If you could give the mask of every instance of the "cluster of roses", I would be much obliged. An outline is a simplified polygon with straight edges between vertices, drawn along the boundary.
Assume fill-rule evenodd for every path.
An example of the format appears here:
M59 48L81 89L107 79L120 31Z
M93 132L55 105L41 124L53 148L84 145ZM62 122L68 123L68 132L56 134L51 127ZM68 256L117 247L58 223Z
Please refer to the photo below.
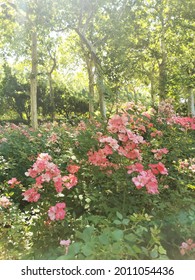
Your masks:
M175 116L173 117L167 121L171 124L174 124L172 123L180 125L183 129L188 130L195 130L195 117L191 118L192 117L185 117Z
M182 172L188 172L190 171L191 173L195 173L195 158L188 158L190 159L186 159L182 161L181 159L179 162L179 170Z
M33 188L28 190L27 191L23 193L24 199L30 202L37 202L41 195L37 193L38 189L40 189L44 186L41 185L45 182L50 183L48 182L53 181L54 185L55 188L57 193L61 193L65 187L66 188L69 189L76 185L78 181L77 180L77 176L76 178L75 173L79 170L79 166L76 165L70 166L67 168L70 173L70 174L66 176L61 176L61 172L57 166L52 162L50 161L52 160L51 156L46 153L40 153L36 161L33 165L25 174L25 175L35 179L36 183L35 183Z
M0 198L0 207L7 208L12 205L12 204L7 197L3 196Z
M159 103L158 108L158 114L160 118L159 117L159 121L162 117L163 119L165 118L169 119L175 117L176 115L174 108L172 104L173 100L169 99L165 100L164 100Z
M67 168L69 174L64 176L61 175L61 172L57 166L50 160L52 160L51 156L46 153L40 153L36 161L33 165L25 174L25 175L35 179L35 183L32 188L29 189L22 193L25 201L32 202L36 202L40 199L41 195L40 196L39 190L43 188L43 183L47 183L52 182L54 186L57 193L61 193L65 188L69 189L75 186L78 182L77 178L75 174L79 169L80 167L76 165L69 165ZM48 214L51 220L60 220L64 218L65 214L65 207L66 207L65 203L58 203L54 206L51 206L48 212ZM19 183L15 177L8 181L8 182L12 188Z
M181 255L184 255L188 253L192 250L195 249L195 242L194 244L192 239L188 239L186 242L182 242L181 246L180 247L180 251Z
M150 115L147 113L143 113L144 118L135 117L127 113L123 113L122 115L116 115L109 119L107 129L112 136L106 136L101 133L98 133L98 140L100 148L96 151L90 150L88 153L88 161L92 164L106 170L107 169L113 167L116 169L121 167L117 163L113 163L109 158L109 156L116 152L118 155L123 156L131 162L134 163L128 166L124 166L128 169L127 173L130 174L134 172L138 172L140 174L136 177L133 177L132 180L137 189L139 189L145 186L148 193L157 194L158 192L158 182L156 176L157 174L167 175L168 171L167 170L162 162L155 163L153 164L149 164L149 169L145 170L142 163L142 156L141 147L148 144L144 139L142 135L146 134L147 129L153 126L150 122ZM152 151L154 154L154 159L158 160L162 159L163 155L169 152L166 148L158 149ZM109 174L113 171L109 170ZM105 146L101 147L102 143Z

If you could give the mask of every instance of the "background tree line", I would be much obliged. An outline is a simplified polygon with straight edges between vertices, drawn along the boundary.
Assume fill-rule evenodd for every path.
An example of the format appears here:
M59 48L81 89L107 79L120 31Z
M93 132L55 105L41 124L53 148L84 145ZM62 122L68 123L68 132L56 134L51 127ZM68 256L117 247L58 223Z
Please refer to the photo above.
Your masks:
M56 1L48 0L13 0L0 3L0 114L1 119L17 118L21 121L27 121L36 129L38 125L38 119L50 118L52 120L62 117L70 120L74 117L87 113L92 120L95 115L99 115L104 119L112 112L117 112L119 106L123 102L132 100L136 102L140 100L152 106L157 105L159 101L169 98L173 99L176 110L181 113L195 115L194 91L195 79L194 37L195 25L194 16L195 4L194 0L67 0L60 0Z

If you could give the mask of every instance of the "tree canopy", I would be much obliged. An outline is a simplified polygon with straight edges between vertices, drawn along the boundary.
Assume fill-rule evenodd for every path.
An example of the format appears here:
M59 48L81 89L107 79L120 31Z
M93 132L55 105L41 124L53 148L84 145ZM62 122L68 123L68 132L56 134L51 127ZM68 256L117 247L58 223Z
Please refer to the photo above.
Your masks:
M62 0L56 1L46 0L42 1L28 0L5 0L0 7L0 24L1 28L0 53L0 102L2 119L12 115L24 120L31 121L31 125L36 128L38 124L38 118L49 117L53 120L57 117L77 115L77 112L89 113L90 119L99 114L104 119L123 102L144 100L150 106L154 106L164 99L171 98L176 108L180 113L195 114L194 103L194 75L195 71L194 46L194 36L195 24L193 11L195 7L194 0L147 0L143 1L125 0L121 1L115 0L106 1L102 0ZM74 97L78 107L85 102L85 110L81 109L75 110L75 106L71 106Z

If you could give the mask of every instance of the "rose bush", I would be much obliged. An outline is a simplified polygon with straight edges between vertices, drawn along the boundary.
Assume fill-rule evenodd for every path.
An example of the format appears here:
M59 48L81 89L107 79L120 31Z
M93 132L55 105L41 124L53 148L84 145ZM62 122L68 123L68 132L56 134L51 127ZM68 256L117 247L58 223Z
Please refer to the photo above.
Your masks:
M135 247L141 246L148 249L135 254L127 254L126 258L154 258L163 255L170 258L190 258L189 254L180 254L180 244L186 240L194 238L193 234L194 230L193 208L194 192L193 182L194 178L194 118L183 119L175 115L173 108L165 103L160 104L158 112L151 109L147 111L145 107L130 103L125 105L119 113L110 117L107 122L80 122L77 127L71 127L63 123L45 124L36 132L24 126L7 125L0 128L0 146L1 160L0 164L2 188L1 193L2 201L8 208L1 208L4 212L14 205L25 214L25 223L28 233L28 248L26 258L57 258L61 255L60 240L71 240L69 251L71 255L65 258L87 258L87 255L82 253L88 244L84 243L77 246L79 241L78 232L82 232L86 226L96 228L91 238L95 241L91 247L92 251L96 248L99 237L109 235L107 248L114 246L114 242L106 230L107 226L111 232L115 230L125 237L127 229L134 235L137 222L131 227L129 223L123 228L118 228L119 224L113 224L117 212L121 214L127 222L135 213L139 218L142 212L154 218L150 221L142 217L147 234L143 233L140 237L144 239L142 246L137 237L133 239ZM158 229L156 242L151 243L151 228ZM104 255L92 252L89 258L105 257ZM122 249L127 251L127 243L120 243ZM71 249L80 246L77 253L73 254ZM6 204L7 197L11 197L12 205ZM114 258L122 258L124 253L116 254Z

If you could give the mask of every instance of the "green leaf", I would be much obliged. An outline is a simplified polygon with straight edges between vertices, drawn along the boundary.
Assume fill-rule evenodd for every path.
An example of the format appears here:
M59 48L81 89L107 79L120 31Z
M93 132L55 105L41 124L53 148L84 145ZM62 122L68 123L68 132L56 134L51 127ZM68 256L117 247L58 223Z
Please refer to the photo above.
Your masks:
M112 232L112 237L115 241L119 241L119 240L123 239L124 235L123 231L121 230L116 230Z
M82 249L82 253L87 257L88 257L93 254L93 249L95 248L92 248L91 244L85 244Z
M155 247L150 253L150 255L152 259L156 259L158 256L158 249L155 245Z
M89 227L85 228L85 229L82 234L82 239L86 242L87 242L91 240L91 236L94 231L94 227Z
M99 239L100 243L104 245L108 245L110 242L109 243L109 238L107 234L104 233L100 235L98 239Z
M142 253L142 251L137 245L133 245L132 248L134 252L138 254L141 253Z
M122 222L123 225L128 225L129 224L129 220L127 219L123 219Z
M125 235L125 240L129 241L133 243L137 241L137 236L135 234L131 233L127 235Z
M117 210L116 214L119 220L122 220L123 218L122 214L120 214Z
M114 220L114 222L113 223L117 225L121 225L122 223L122 222L118 220Z
M71 253L72 251L75 255L78 254L81 248L81 243L77 242L76 242L72 244L71 244L69 248L69 252Z
M159 246L158 250L159 254L165 255L166 254L166 250L161 246Z

